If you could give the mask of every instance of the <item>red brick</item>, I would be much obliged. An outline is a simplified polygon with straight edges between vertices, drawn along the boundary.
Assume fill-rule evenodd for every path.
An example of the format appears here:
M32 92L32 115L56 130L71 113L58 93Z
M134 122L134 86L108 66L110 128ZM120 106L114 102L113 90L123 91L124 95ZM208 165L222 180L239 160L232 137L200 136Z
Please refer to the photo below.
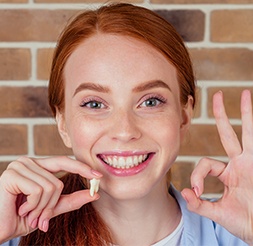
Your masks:
M34 150L36 155L44 155L48 156L53 155L73 155L72 151L70 149L66 148L61 139L58 132L56 125L38 125L34 126Z
M206 156L226 156L226 154L220 141L220 140L216 126L217 125L207 125L193 124L190 128L188 135L185 140L181 147L180 154L180 155L185 156L201 156L199 157ZM241 127L239 126L234 126L234 129L240 141L241 137Z
M106 0L34 0L35 3L99 3L97 2L101 3L101 2L105 3L109 2ZM144 1L142 0L129 0L127 1L123 1L125 2L136 3L140 3ZM109 1L112 2L119 2L116 0L111 0L113 1Z
M230 4L228 3L235 4L242 4L253 3L253 0L150 0L151 3L168 4L216 4Z
M191 174L194 169L195 165L195 163L191 162L176 162L172 167L170 176L171 176L170 180L175 187L180 191L184 189L185 188L191 188L191 184L190 180ZM222 193L224 189L224 185L223 184L219 179L215 177L207 176L204 181L204 192L205 194L210 193Z
M0 87L0 97L2 102L0 105L0 117L4 118L33 117L48 117L52 116L51 111L48 105L47 96L47 87L8 87L2 86L4 87Z
M211 41L216 42L253 42L253 10L249 10L243 9L245 10L225 10L213 11L211 14Z
M207 176L204 181L204 192L205 194L210 193L223 193L224 189L224 186L222 182L216 177Z
M74 10L62 10L30 9L7 9L3 10L0 10L0 40L3 41L56 41L61 31L66 24L69 19L78 11ZM9 21L14 20L16 21Z
M28 0L0 0L0 3L28 3Z
M192 58L196 75L199 80L228 80L232 81L245 80L253 80L253 71L252 67L253 61L253 51L249 49L245 48L209 48L211 49L204 48L199 49L191 49L190 51Z
M195 107L193 113L193 117L196 118L197 118L201 116L201 90L198 86L196 89L196 98Z
M190 180L190 176L194 168L194 165L196 164L189 162L177 162L172 166L171 171L171 181L174 186L179 190L181 190L184 188L191 188Z
M27 133L27 126L23 125L0 125L0 147L1 145L0 151L0 155L22 155L27 154L28 150Z
M7 167L10 162L0 162L0 176L2 173Z
M204 36L205 15L202 11L198 10L166 10L160 9L154 11L164 18L175 27L175 28L185 41L189 42L193 42L202 41Z
M37 56L37 78L41 80L48 80L49 78L51 67L52 60L53 54L54 49L38 49Z
M31 54L29 49L4 48L0 48L0 80L26 80L30 78L31 72ZM0 37L1 35L1 29L0 31ZM1 22L1 17L0 19L0 24Z

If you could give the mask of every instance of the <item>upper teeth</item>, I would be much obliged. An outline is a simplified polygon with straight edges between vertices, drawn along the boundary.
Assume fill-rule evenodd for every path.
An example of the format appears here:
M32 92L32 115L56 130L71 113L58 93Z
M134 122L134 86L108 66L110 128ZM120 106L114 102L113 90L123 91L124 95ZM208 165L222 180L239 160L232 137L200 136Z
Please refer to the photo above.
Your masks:
M147 157L149 155L145 154L142 154L144 155L137 155L125 157L119 156L102 156L103 161L107 163L107 164L116 168L130 168L138 165L144 161Z

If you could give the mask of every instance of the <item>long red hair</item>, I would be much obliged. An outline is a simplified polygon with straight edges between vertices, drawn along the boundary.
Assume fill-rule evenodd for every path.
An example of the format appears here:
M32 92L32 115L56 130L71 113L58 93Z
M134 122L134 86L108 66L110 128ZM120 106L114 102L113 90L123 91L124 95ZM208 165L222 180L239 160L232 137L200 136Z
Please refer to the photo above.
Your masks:
M78 15L64 30L57 44L54 55L49 84L49 103L54 115L56 114L56 109L64 110L64 68L68 58L81 42L98 33L106 33L129 36L136 38L151 45L167 57L167 59L177 68L178 81L180 89L180 96L182 105L187 103L189 95L193 97L193 106L195 101L195 81L191 61L187 50L182 39L172 25L152 11L145 8L123 3L106 5L94 11L90 10L84 12ZM86 245L90 246L111 245L112 239L109 230L97 211L93 208L92 204L87 204L78 210L58 216L50 220L50 225L48 233L43 233L38 230L25 237L22 238L20 245ZM85 189L82 179L78 175L68 174L62 178L65 185L63 193L67 193L75 191L79 189Z

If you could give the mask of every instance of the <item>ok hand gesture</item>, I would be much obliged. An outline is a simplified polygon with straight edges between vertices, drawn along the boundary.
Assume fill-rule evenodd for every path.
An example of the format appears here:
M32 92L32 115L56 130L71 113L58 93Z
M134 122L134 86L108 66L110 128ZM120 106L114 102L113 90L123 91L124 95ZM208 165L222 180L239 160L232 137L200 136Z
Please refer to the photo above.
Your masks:
M251 93L246 89L242 94L241 101L242 133L242 147L230 123L226 114L223 102L223 96L221 92L216 93L213 98L213 110L218 130L222 144L228 156L229 160L228 165L219 161L207 158L203 158L199 163L193 172L191 178L191 183L194 190L185 189L181 192L187 203L188 209L203 216L207 217L224 227L233 234L248 243L253 245L253 123ZM216 176L224 185L224 195L216 202L203 201L200 197L204 189L204 180L207 175Z

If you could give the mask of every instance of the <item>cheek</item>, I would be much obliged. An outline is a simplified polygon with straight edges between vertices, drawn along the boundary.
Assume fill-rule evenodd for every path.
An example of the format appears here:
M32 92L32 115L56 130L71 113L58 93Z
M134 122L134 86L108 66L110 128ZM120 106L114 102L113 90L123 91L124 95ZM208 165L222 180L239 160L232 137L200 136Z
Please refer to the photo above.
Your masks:
M162 142L165 142L176 141L180 140L180 120L177 114L170 114L170 116L164 117L159 120L153 121L157 124L155 124L151 127L153 128L152 132L157 135Z
M79 120L75 118L72 122L70 129L71 129L70 134L70 138L72 145L73 152L76 158L78 159L82 157L83 159L84 154L91 153L92 149L94 145L98 140L100 135L99 129L103 129L98 122L92 122L86 119Z

